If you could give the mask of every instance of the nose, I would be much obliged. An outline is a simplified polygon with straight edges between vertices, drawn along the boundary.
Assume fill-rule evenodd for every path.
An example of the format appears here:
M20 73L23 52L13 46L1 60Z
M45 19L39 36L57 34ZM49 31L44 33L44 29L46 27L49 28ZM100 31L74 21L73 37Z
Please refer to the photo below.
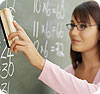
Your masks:
M75 28L69 32L71 33L68 33L72 36L78 36L79 34L79 30L78 32L77 27L73 27Z

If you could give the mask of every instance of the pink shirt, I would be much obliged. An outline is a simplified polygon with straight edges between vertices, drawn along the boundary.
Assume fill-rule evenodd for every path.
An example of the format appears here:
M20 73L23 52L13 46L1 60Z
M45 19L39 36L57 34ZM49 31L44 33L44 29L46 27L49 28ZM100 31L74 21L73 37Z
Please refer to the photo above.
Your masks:
M92 94L99 90L100 88L100 69L97 73L93 82L93 84L88 83L86 80L82 80L77 78L77 77L74 76L74 71L72 67L72 65L71 65L64 70L62 69L58 66L47 60L46 61L45 65L38 79L40 80L53 89L60 94Z

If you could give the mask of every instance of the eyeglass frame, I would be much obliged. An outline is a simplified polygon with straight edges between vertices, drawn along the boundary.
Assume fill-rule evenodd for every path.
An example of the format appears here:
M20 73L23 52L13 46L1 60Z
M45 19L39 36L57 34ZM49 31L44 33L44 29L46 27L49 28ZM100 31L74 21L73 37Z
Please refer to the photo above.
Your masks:
M89 27L87 27L82 30L83 29L80 30L78 27L78 26L80 23L76 24L75 23L73 28L72 28L73 30L76 26L77 30L81 31L83 31L87 28ZM98 24L94 24L94 25L89 24L89 26L98 26ZM66 25L69 30L72 30L68 28L68 25L72 26L71 25L71 23L67 24Z

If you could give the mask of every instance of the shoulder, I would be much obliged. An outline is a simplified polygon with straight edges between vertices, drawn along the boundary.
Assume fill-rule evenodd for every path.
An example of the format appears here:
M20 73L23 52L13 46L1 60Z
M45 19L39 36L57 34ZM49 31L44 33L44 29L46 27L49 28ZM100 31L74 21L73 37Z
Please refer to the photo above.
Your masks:
M65 71L74 75L74 70L72 64L69 65L64 69Z

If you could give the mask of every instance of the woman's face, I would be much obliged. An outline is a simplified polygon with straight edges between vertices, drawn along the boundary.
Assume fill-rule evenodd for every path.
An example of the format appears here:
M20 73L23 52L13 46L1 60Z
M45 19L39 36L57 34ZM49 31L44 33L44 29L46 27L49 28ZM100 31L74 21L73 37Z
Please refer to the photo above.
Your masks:
M71 23L76 25L80 23L82 24L80 25L84 26L81 28L86 28L82 31L83 30L78 30L75 26L71 31L70 29L70 33L69 33L72 45L72 50L74 51L81 52L85 52L91 50L95 48L97 49L98 45L99 35L99 31L98 31L96 23L91 16L89 16L91 24L92 25L96 25L94 26L89 26L89 24L87 23L85 23L82 21L77 22L74 17L73 15L72 18ZM85 25L86 27L87 28L84 27Z

